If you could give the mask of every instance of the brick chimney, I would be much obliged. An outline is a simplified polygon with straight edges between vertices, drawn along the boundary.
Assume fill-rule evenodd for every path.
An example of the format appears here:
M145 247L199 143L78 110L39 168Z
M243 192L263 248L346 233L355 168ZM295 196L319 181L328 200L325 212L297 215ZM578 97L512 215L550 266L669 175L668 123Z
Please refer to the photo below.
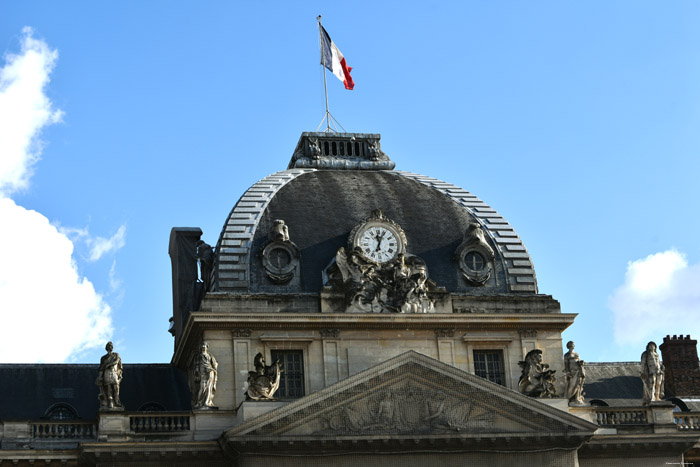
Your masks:
M677 336L665 336L663 343L658 347L661 351L663 363L665 367L665 388L666 396L684 397L691 396L700 396L700 364L697 351L697 340L692 340L690 335L684 336L683 335Z

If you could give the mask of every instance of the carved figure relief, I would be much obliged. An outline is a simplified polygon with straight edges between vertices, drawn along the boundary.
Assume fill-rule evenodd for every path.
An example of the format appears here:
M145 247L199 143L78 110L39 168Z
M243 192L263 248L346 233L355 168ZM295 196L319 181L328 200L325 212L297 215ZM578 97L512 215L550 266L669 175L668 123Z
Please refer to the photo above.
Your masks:
M490 245L486 241L484 232L480 224L476 223L471 223L466 231L462 242L455 252L456 256L462 276L467 283L473 286L482 286L487 282L491 275L493 268L494 252Z
M334 261L326 270L327 280L335 290L342 291L345 297L346 312L358 312L430 313L435 312L434 302L428 297L428 292L437 286L428 279L428 271L425 262L419 257L406 252L407 239L400 226L384 216L381 210L374 210L371 216L353 229L348 237L348 248L341 247L336 253Z
M95 384L99 387L100 393L98 397L100 404L100 410L125 410L120 400L120 384L122 380L123 369L121 359L118 353L113 352L113 346L112 342L108 342L105 348L107 352L100 360L100 364L98 370L98 375Z
M471 403L451 397L440 391L436 392L407 382L403 387L383 390L370 399L365 399L332 411L324 417L326 427L323 431L327 433L338 434L359 432L406 433L415 433L476 431L486 429L493 430L495 416L493 412Z
M550 370L548 364L542 362L542 350L538 349L534 349L527 353L524 361L518 362L522 369L522 373L519 380L519 391L523 394L533 397L556 397L556 391L554 386L556 379L554 374L557 370Z
M574 351L575 345L574 341L569 341L566 345L569 351L564 356L564 360L565 364L564 368L567 380L566 389L566 396L570 403L580 405L584 403L584 397L583 387L585 376L584 361L580 359L579 354Z
M346 311L365 313L371 312L416 313L435 313L434 303L428 296L429 287L434 285L428 278L426 265L418 256L399 254L395 261L385 264L367 262L357 250L348 251L341 247L336 254L335 263L341 277L339 287L345 294Z
M268 236L269 240L263 247L261 254L263 265L268 278L275 284L284 284L290 281L298 271L300 254L298 249L294 243L290 241L289 230L284 220L275 220Z
M664 395L664 367L657 352L657 347L654 341L648 343L646 349L641 356L641 377L644 388L643 403L648 404L655 401L660 401Z
M279 388L281 372L279 361L275 361L272 366L266 366L264 357L262 353L258 353L254 359L254 363L255 371L249 371L248 381L248 387L246 393L246 400L274 400L274 394Z
M218 379L218 364L214 356L209 353L207 342L202 342L199 353L194 356L189 373L189 385L192 396L192 409L210 409L214 408L213 399L216 392L216 387Z

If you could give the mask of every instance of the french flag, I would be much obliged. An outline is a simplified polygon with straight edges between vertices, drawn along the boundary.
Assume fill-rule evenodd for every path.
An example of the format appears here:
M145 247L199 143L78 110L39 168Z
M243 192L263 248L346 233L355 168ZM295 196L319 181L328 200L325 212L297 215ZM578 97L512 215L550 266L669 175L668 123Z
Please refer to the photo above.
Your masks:
M321 63L339 79L343 82L346 89L351 90L354 88L354 83L350 74L352 68L347 65L344 56L333 42L324 28L319 24L321 35Z

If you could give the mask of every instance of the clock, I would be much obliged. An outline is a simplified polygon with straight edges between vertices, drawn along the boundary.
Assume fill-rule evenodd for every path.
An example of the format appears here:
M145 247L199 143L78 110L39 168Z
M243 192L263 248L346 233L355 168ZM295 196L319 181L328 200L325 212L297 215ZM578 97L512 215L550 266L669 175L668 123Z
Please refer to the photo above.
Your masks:
M349 237L349 247L353 250L358 252L367 260L375 263L382 264L388 263L396 259L399 254L404 254L406 250L406 246L407 242L405 234L399 225L391 220L385 217L380 210L375 210L372 215L352 230Z

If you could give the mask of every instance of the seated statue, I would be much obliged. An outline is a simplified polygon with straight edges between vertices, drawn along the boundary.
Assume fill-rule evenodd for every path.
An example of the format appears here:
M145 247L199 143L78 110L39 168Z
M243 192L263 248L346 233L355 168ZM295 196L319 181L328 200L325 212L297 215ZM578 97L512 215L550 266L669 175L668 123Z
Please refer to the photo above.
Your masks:
M275 393L279 387L281 372L279 359L270 366L266 366L264 356L259 352L255 357L254 361L255 371L249 371L248 382L248 388L246 392L246 396L247 400L272 400Z
M583 391L583 385L585 378L584 361L580 360L579 354L574 351L575 344L572 340L567 343L568 352L564 355L565 367L564 367L567 380L566 395L570 403L577 404L584 404Z
M533 397L554 397L556 393L554 385L556 379L554 374L557 370L550 370L548 364L542 363L542 350L538 349L534 349L527 353L524 361L518 362L523 370L518 385L519 391L523 394Z

